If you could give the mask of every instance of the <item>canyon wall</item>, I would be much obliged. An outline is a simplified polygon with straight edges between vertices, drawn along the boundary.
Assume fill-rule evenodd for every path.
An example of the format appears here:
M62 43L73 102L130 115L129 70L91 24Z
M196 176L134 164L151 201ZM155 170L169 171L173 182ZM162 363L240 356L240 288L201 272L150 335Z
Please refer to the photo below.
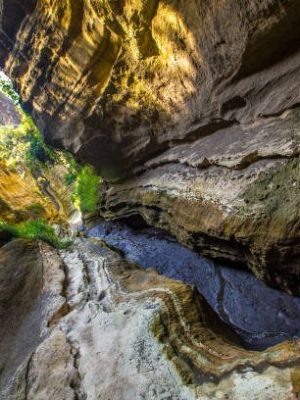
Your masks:
M0 248L0 351L0 389L1 399L10 400L71 400L75 399L124 400L142 399L153 400L208 400L213 399L250 400L295 400L300 389L299 340L286 342L261 352L244 350L235 340L230 329L222 324L199 293L190 286L158 274L152 270L143 270L129 262L97 240L77 239L71 249L59 253L45 244L16 240Z
M23 113L21 109L6 96L0 93L0 229L3 237L3 224L17 224L38 219L47 221L51 224L59 225L62 229L67 230L70 222L77 211L73 197L75 183L66 181L69 175L77 165L68 155L60 151L56 151L46 146L31 119ZM0 233L0 245L2 238Z
M1 93L0 94L0 126L8 126L6 125L16 126L20 124L21 120L21 116L17 111L15 106L11 100Z
M296 0L189 0L127 0L106 2L101 0L62 0L58 2L37 0L2 0L2 26L0 38L0 64L12 79L21 97L25 108L31 112L48 143L71 150L80 159L93 164L105 179L101 212L107 219L114 219L140 215L150 224L168 230L183 243L213 257L247 264L257 276L272 284L299 294L300 214L299 148L300 138L299 90L300 48L300 3Z

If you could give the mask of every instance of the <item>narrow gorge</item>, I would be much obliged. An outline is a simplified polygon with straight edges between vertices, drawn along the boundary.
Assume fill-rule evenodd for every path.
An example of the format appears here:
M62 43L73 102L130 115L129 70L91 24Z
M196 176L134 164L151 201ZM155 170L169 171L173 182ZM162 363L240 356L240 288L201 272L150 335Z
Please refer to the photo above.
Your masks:
M0 240L0 400L298 400L300 394L300 2L293 0L0 0Z

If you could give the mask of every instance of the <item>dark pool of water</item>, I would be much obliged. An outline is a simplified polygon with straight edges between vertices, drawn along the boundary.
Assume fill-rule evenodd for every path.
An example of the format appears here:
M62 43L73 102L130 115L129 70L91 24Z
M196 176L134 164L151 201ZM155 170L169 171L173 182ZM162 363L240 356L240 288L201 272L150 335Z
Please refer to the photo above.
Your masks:
M144 268L152 268L164 275L195 286L222 320L233 328L242 340L245 346L250 349L260 350L283 341L300 337L300 297L294 297L280 291L268 287L249 272L222 265L204 257L184 247L160 230L153 228L133 229L122 223L101 222L87 233L88 236L101 238L111 245L122 251L126 259L137 263Z

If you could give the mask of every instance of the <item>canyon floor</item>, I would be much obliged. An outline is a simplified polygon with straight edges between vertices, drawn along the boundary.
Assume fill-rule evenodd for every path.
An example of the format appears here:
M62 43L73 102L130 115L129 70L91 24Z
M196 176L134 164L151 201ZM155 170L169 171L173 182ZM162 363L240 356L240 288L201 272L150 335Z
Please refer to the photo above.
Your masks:
M298 400L300 395L300 0L58 0L0 0L0 400Z
M299 389L300 369L300 350L299 329L300 299L267 287L246 271L234 271L231 267L218 265L185 248L163 232L150 228L138 231L123 224L102 222L87 232L88 237L77 238L68 250L57 251L44 243L35 243L21 239L11 241L0 249L1 314L0 347L0 393L3 400L89 399L118 400L146 399L151 400L229 399L236 400L284 400L295 399ZM265 298L273 299L266 305Z

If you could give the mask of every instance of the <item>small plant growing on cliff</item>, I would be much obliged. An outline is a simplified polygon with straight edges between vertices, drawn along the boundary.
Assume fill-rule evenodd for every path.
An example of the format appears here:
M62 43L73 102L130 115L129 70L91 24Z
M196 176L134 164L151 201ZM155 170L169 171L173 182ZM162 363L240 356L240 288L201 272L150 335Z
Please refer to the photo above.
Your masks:
M0 91L8 97L13 101L15 105L19 105L20 101L20 98L16 91L15 91L13 86L10 80L2 73L0 73Z
M23 112L21 125L23 130L25 134L23 139L28 143L29 147L27 153L27 162L32 163L40 162L44 163L48 162L53 163L56 159L56 155L54 150L50 147L45 144L41 135L38 129L30 116Z
M66 167L67 165L67 172L64 178L65 184L68 186L75 184L77 177L78 173L80 170L80 166L75 160L74 156L68 152L64 152L65 162Z
M41 220L30 220L17 224L13 224L1 221L0 222L0 232L6 233L9 237L14 238L19 238L33 240L40 240L44 241L48 243L54 247L60 249L64 249L68 247L71 243L71 241L66 239L60 239L56 234L53 228L45 222Z
M90 166L83 166L80 170L77 176L76 181L74 195L75 204L77 204L78 208L84 213L92 213L96 212L99 199L100 182L100 177L95 174L93 168Z
M57 157L55 151L44 143L42 137L31 118L29 116L22 112L22 121L17 127L7 126L0 127L0 159L5 160L6 163L12 165L25 162L30 168L37 168L39 163L45 164L47 162L54 163Z

